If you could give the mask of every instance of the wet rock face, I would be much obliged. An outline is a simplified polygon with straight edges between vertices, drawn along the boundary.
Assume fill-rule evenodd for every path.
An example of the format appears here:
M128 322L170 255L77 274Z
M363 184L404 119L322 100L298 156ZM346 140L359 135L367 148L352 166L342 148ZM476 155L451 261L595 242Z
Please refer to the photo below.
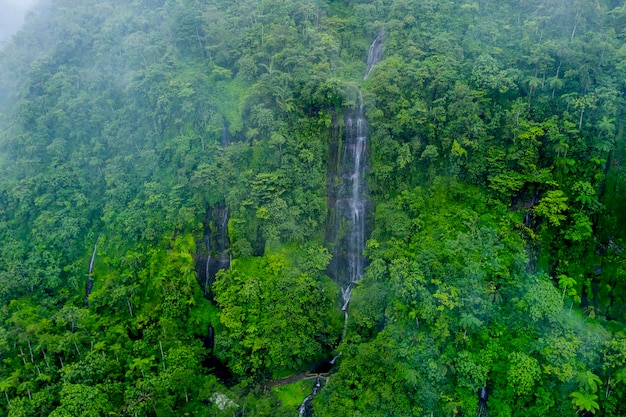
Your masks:
M230 266L230 243L228 237L228 232L229 210L224 203L208 210L205 222L205 231L203 241L197 245L207 247L198 249L200 253L196 255L197 280L203 290L205 298L213 301L212 285L219 270L226 269Z
M342 288L347 288L363 276L365 264L365 260L362 254L365 247L367 207L369 203L365 194L365 180L368 134L368 126L364 115L363 106L359 103L356 110L349 111L344 120L345 129L342 139L343 143L336 183L330 199L332 203L333 221L330 232L333 247L333 259L329 268L329 273Z
M209 325L208 330L208 335L205 341L205 348L212 351L214 348L214 329L212 325Z
M363 253L365 247L368 207L370 203L366 196L365 176L367 167L367 160L369 128L364 112L363 100L359 91L355 107L345 113L342 135L331 136L331 155L338 154L337 158L332 160L330 173L329 202L329 220L327 226L327 240L333 248L333 257L327 272L343 290L344 309L347 308L351 287L364 275L365 261ZM368 52L366 72L363 79L367 79L372 69L382 58L382 50L384 33L380 33L371 44Z

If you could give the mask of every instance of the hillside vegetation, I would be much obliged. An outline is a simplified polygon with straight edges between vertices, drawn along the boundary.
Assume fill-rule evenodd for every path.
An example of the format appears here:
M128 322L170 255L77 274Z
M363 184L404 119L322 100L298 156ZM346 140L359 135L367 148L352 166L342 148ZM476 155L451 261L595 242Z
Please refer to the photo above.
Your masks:
M626 3L610 0L48 0L28 15L24 26L0 52L0 416L295 416L312 382L271 389L272 381L309 370L330 357L337 359L325 386L311 402L314 417L473 416L479 412L478 389L487 386L489 414L500 417L626 416L626 192L624 123L626 82ZM367 193L369 200L366 274L354 287L345 337L340 290L328 270L333 255L331 191L336 185L345 117L362 100L369 126ZM364 81L369 46L380 34L384 55ZM219 257L227 268L208 279L209 263Z

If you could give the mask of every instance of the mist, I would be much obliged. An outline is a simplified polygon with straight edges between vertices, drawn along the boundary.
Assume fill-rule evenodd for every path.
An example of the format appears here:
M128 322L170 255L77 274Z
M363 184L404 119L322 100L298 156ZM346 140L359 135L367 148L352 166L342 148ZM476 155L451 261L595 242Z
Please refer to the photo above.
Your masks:
M8 41L14 33L15 34L20 29L24 21L24 18L28 10L37 3L37 0L0 0L0 45Z

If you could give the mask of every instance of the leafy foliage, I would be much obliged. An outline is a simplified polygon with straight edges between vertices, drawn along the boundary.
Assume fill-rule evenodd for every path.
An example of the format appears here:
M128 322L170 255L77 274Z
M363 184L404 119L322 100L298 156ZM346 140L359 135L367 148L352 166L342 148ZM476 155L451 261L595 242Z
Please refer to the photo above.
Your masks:
M24 27L0 49L0 392L0 416L130 415L292 415L296 410L266 389L271 379L308 370L321 359L335 358L334 374L313 402L315 416L470 415L478 411L477 388L488 387L490 413L505 416L563 416L575 412L619 416L626 414L624 322L626 311L624 92L626 87L625 7L614 0L487 1L431 0L317 1L55 0L29 14ZM366 275L353 287L343 340L340 289L324 274L331 258L327 248L335 202L328 195L339 163L344 117L361 97L369 124L367 192L369 197ZM382 35L384 56L364 81L365 59L371 41ZM231 266L213 276L215 264ZM96 241L95 269L88 270Z

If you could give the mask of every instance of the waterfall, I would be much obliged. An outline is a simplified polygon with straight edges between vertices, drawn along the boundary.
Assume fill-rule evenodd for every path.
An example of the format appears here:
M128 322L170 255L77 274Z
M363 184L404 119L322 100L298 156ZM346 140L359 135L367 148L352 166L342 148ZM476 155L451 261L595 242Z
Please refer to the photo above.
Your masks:
M333 246L333 255L327 271L341 289L342 308L344 315L344 323L341 341L346 338L349 316L349 305L353 289L358 281L363 277L365 268L364 252L366 235L366 220L369 202L366 196L365 176L367 167L367 147L369 128L365 116L362 96L359 90L355 107L345 114L343 134L340 136L331 132L330 143L329 198L329 214L327 226L327 241ZM363 79L368 78L373 66L380 61L382 54L383 33L380 33L370 47L367 60L367 70ZM310 414L311 400L322 388L319 377L312 393L307 396L299 408L299 417L305 417ZM327 363L332 366L341 352ZM338 152L341 144L341 153Z
M306 397L298 409L300 417L305 417L309 415L309 411L310 407L309 403L313 398L321 389L322 388L321 383L319 376L316 378L316 382L312 392L310 395Z
M216 275L219 270L226 269L230 266L230 247L228 237L228 229L229 213L228 208L223 201L215 207L208 210L205 222L205 229L204 240L206 247L206 256L200 254L197 259L197 269L198 283L202 287L205 298L213 301L212 285Z
M226 118L224 116L222 119L222 130L221 134L220 143L222 147L226 147L230 145L231 141L231 137L229 131L229 124Z
M210 289L210 274L211 256L210 243L210 239L206 240L207 257L205 265L205 271L204 294L205 298L209 299Z
M362 254L365 247L367 205L368 201L365 196L365 179L368 133L368 124L365 117L362 97L359 91L355 109L348 112L344 120L343 144L337 166L337 172L331 175L336 177L331 180L339 185L330 191L330 201L334 201L334 206L331 210L329 226L333 226L327 235L334 245L333 258L329 267L329 273L342 288L343 310L346 315L352 287L364 274L365 260ZM382 49L384 33L382 31L374 40L369 49L367 60L367 69L363 79L367 79L373 67L382 57Z
M341 340L345 339L349 314L348 309L352 292L356 282L363 277L365 266L365 260L363 253L365 248L367 207L369 203L365 194L365 176L367 165L367 155L368 125L365 117L362 97L359 92L355 108L348 111L345 117L340 157L337 162L337 172L331 173L331 183L336 185L330 189L330 196L329 219L327 237L333 246L333 257L327 271L341 289L341 308L344 314L344 327Z
M349 317L348 306L350 301L352 290L352 282L346 287L341 287L341 292L342 296L343 304L341 309L344 314L344 322L342 334L340 340L344 340L346 336L347 332L348 323Z
M343 143L340 173L341 180L336 193L337 197L335 207L337 221L341 223L336 225L336 234L344 232L335 250L335 255L339 263L336 279L342 288L342 293L345 310L349 301L353 284L363 276L365 263L362 253L365 247L365 224L367 200L365 196L365 177L367 146L367 127L360 93L358 102L355 110L349 112L345 119L345 133L343 139Z
M208 335L205 341L205 348L208 350L213 351L214 347L214 330L213 326L209 323L208 331Z
M87 276L88 276L85 286L84 307L88 308L89 304L88 299L93 289L93 269L97 252L97 246L102 233L100 233L97 238L94 246L90 262Z
M101 233L96 240L92 254L91 261L90 259L90 264L88 272L88 275L91 276L93 272L93 269L95 261L97 250L97 245L99 240L101 236Z
M215 278L216 273L220 270L227 269L230 265L228 231L229 210L224 202L213 210L212 225L213 223L212 237L215 244L211 247L215 248L215 256L213 256L209 253L208 265L209 287L209 297L211 300L213 296L211 287Z
M217 218L220 224L216 226L218 230L218 246L219 252L221 256L225 256L226 252L228 248L228 228L229 212L228 207L224 205L224 206L217 209Z
M382 52L383 38L384 34L382 31L374 40L370 46L367 59L367 67L366 72L364 76L364 80L367 80L374 65L379 62L382 58Z
M364 268L364 260L362 255L365 245L365 208L367 201L364 194L365 186L364 182L367 136L367 125L364 115L362 101L359 93L358 109L354 118L349 117L346 122L346 138L344 146L344 155L347 163L346 170L343 174L346 193L350 229L347 249L349 255L347 260L349 284L356 282L363 276Z

